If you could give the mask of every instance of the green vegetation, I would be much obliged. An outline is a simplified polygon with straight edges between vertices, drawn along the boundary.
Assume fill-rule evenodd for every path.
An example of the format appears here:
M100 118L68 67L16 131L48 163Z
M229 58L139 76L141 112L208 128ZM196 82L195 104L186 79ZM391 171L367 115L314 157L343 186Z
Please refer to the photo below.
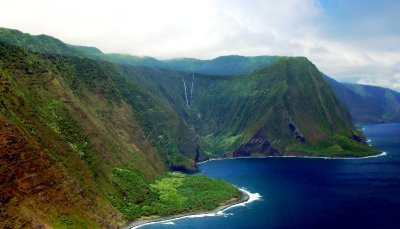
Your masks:
M134 81L144 86L162 101L172 107L191 125L197 134L196 139L202 151L198 159L220 156L227 152L232 152L237 155L265 154L271 152L278 152L278 154L288 154L297 153L316 155L315 148L328 148L333 150L340 149L333 147L338 143L336 138L330 138L334 135L340 136L351 142L345 150L332 151L318 150L320 156L364 156L376 154L375 150L364 144L358 144L353 138L353 133L357 132L351 122L350 115L335 96L331 88L324 82L318 69L305 58L293 58L281 57L258 71L249 74L229 77L219 77L196 74L194 80L194 89L190 109L186 105L183 83L183 78L188 86L192 81L192 75L170 71L151 71L147 69L136 69L136 71L127 71L128 76ZM240 147L242 143L250 142L271 142L270 146L266 147L255 144L245 149ZM363 145L363 151L358 151L359 145ZM143 75L149 76L144 79Z
M227 152L233 150L237 147L242 143L242 136L240 135L235 135L233 136L228 134L226 135L215 136L211 134L204 137L203 142L203 148L205 149L203 153L205 158L206 157L210 157L210 158L216 155L220 155L222 151L223 152Z
M162 67L171 69L190 73L195 72L195 73L211 75L218 76L229 76L247 74L268 66L274 63L280 57L274 56L261 56L247 57L241 56L232 55L228 56L224 56L209 60L202 60L187 58L175 59L163 61L164 66Z
M65 55L69 55L78 56L84 53L73 46L68 45L57 39L50 36L44 35L32 36L32 35L15 30L3 28L0 27L0 42L14 45L19 47L28 49L31 51L42 53L48 53Z
M226 154L238 156L300 153L304 155L335 156L362 156L378 153L362 142L364 138L352 125L349 114L322 78L317 68L305 58L271 57L256 57L248 58L235 56L223 57L208 61L186 59L161 62L152 58L140 58L116 54L105 55L95 48L71 46L48 36L32 36L17 31L0 28L0 137L0 158L1 202L0 227L17 228L32 224L39 227L53 226L59 228L87 227L116 228L129 220L147 216L160 216L213 209L222 203L239 197L239 190L221 180L209 179L200 175L164 174L168 171L195 171L195 161ZM185 99L183 79L190 92L189 107ZM226 77L205 75L199 73L220 74ZM193 82L190 71L197 71Z
M0 127L0 135L8 140L1 142L1 153L0 162L2 186L0 194L8 200L12 197L18 198L21 204L11 205L6 202L8 216L1 215L1 225L5 227L18 227L33 222L58 228L73 228L118 227L128 220L151 214L163 215L192 210L207 209L196 205L191 209L187 204L181 208L169 205L165 195L161 195L165 201L159 211L155 211L160 195L150 184L168 169L193 170L196 144L191 136L195 136L192 130L177 113L137 84L129 80L126 74L135 68L72 56L63 56L45 53L37 53L12 45L0 42L0 123L6 123ZM214 198L214 202L204 202L203 206L219 204L218 200ZM4 178L11 171L21 171L9 178ZM23 159L13 155L22 155ZM32 193L28 190L39 190ZM23 167L19 159L24 161ZM223 184L217 187L224 188Z
M353 157L359 157L366 156L375 155L379 153L379 151L368 146L362 143L357 142L343 136L337 135L329 139L325 142L323 142L318 145L313 146L307 145L297 145L290 147L290 150L296 152L305 153L309 154L313 156L334 157L340 156Z
M340 83L324 75L324 79L333 89L338 97L350 112L353 120L356 122L365 123L388 122L400 122L400 93L392 90L380 87L364 85L344 83Z
M76 216L72 215L61 215L56 218L56 219L52 224L53 227L59 229L88 229L101 228L94 224L86 220Z
M115 205L123 213L126 218L131 220L146 216L166 216L191 212L200 212L215 209L222 203L226 202L234 198L240 199L240 191L233 186L219 179L210 179L203 175L187 175L180 173L168 173L150 184L146 184L143 179L139 177L134 173L128 170L117 168L113 170L113 181L116 186L118 191L116 200L123 200L118 203L115 201Z
M88 225L105 221L104 225L114 226L124 221L108 200L108 196L115 191L109 179L113 167L128 168L148 181L153 179L164 171L168 160L162 161L161 157L178 153L177 146L170 151L163 151L158 154L156 149L162 147L163 142L150 144L149 139L155 136L147 136L141 125L155 125L160 121L165 121L165 126L158 133L173 134L176 129L173 125L178 125L176 115L167 116L172 112L158 104L147 94L124 78L125 82L118 81L118 72L114 66L99 62L70 57L37 54L9 45L0 43L0 121L7 120L6 123L24 134L13 135L0 131L5 139L10 138L14 142L22 142L20 147L7 149L13 146L6 142L1 142L2 155L0 163L3 176L16 169L23 171L16 174L14 178L2 184L1 196L18 196L21 200L30 199L23 204L12 207L10 211L16 218L6 217L2 222L2 226L17 227L30 221L30 217L40 214L46 217L40 217L43 223L59 226L64 223L68 228L71 223L80 225L79 221L67 217L77 215L89 221ZM28 155L33 147L37 152L30 157L26 156L23 160L27 167L21 167L18 157L7 156L2 154L22 153L25 149ZM42 191L27 195L17 191L27 189L31 184L34 191L38 185ZM124 85L127 96L138 97L131 103L120 95ZM146 104L140 110L144 113L133 112L132 105L137 107L141 104ZM147 115L152 123L138 121L141 115ZM152 107L157 107L162 113L150 113ZM37 180L26 180L32 173ZM53 206L52 211L48 212L49 205ZM34 202L34 207L25 205ZM98 209L93 213L92 208Z

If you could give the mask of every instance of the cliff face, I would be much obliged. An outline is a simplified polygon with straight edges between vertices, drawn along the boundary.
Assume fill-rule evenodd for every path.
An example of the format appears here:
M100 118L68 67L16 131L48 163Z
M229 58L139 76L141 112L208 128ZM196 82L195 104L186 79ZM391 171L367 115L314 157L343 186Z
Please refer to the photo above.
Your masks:
M329 156L359 156L377 153L362 142L363 136L353 127L349 113L335 95L332 89L326 84L317 68L305 58L289 58L281 57L257 71L237 76L223 77L171 71L167 70L158 73L154 70L145 68L139 70L148 72L149 77L144 78L137 72L128 72L130 79L146 87L156 96L177 111L195 131L200 151L199 159L204 159L208 157L219 156L223 153L230 156L241 156L254 154L269 155L284 155L291 154ZM323 150L324 147L330 148L332 152Z
M93 48L71 46L49 36L32 36L12 30L0 29L0 226L5 228L46 226L61 227L72 225L89 228L118 226L128 218L138 217L143 213L147 202L157 200L148 186L154 179L169 170L194 171L196 161L218 156L276 155L363 156L377 152L363 143L363 136L354 129L348 114L327 84L323 81L317 68L305 58L263 57L249 60L236 57L219 58L201 66L202 71L218 73L228 73L240 71L241 75L223 77L182 71L187 69L188 63L181 63L177 60L165 64L152 58L146 59L146 66L137 66L141 59L116 55L108 56ZM220 66L232 66L240 62L239 67L225 71ZM169 70L159 67L168 65Z
M116 208L123 199L119 194L119 187L114 182L112 171L119 168L131 171L145 182L149 182L170 168L194 169L195 145L185 142L183 134L189 135L190 131L178 114L158 101L138 86L129 81L123 74L122 68L112 64L77 57L35 53L8 44L0 43L0 92L1 146L0 150L1 186L1 226L7 228L45 224L55 227L69 223L89 227L115 227L123 221L121 214ZM185 156L188 151L193 153Z
M1 187L0 194L1 212L0 216L2 228L39 227L43 227L50 226L46 222L57 219L57 214L63 214L75 215L77 221L81 221L82 225L90 225L94 226L97 224L103 227L117 227L116 222L121 221L121 216L108 206L104 209L100 209L93 196L100 193L95 189L89 194L87 187L83 187L74 179L70 179L74 174L83 178L90 176L87 171L83 170L79 171L68 171L62 167L42 149L34 139L29 139L28 135L18 128L5 120L4 117L0 117L0 134L1 138L0 147L0 170L1 174L0 179ZM77 160L76 160L76 166L85 166ZM95 184L91 184L93 189ZM94 214L97 210L98 214Z
M338 82L324 75L324 80L331 86L335 93L349 111L352 117L355 122L368 123L393 122L400 122L400 93L386 88L366 85L343 83Z
M359 135L352 125L349 114L336 97L331 89L323 80L318 70L314 65L304 58L284 58L263 73L277 76L284 84L275 103L260 129L244 144L234 151L234 155L246 155L250 153L261 153L269 155L273 155L277 154L284 155L290 154L313 155L321 156L325 153L317 149L321 146L330 147L329 144L335 145L339 143L333 139L340 136L345 138L362 148L362 144L358 144L354 136ZM333 153L339 157L342 153L346 155L352 151L351 147L342 145L343 149Z

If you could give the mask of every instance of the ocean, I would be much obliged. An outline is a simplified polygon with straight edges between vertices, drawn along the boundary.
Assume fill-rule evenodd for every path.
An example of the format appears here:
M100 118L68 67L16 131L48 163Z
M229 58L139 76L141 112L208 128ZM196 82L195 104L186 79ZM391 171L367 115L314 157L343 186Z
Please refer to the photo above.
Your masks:
M215 160L200 164L199 169L202 173L210 177L221 178L235 185L248 191L252 197L250 202L237 205L217 214L201 215L141 226L142 229L157 228L168 228L172 229L193 228L221 229L226 228L232 229L237 228L270 228L274 229L299 228L386 228L391 229L400 228L400 122L389 124L364 125L363 130L370 144L387 153L383 156L358 159L334 159L282 157Z

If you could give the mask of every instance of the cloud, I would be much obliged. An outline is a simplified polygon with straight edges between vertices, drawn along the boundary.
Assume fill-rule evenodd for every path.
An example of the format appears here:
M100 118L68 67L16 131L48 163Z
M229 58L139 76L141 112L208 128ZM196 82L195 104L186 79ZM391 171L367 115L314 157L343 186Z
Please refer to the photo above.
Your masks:
M318 9L312 0L283 0L278 2L273 0L255 0L251 2L240 0L229 1L225 0L216 1L206 0L199 1L191 0L151 0L141 1L135 0L129 1L120 0L112 1L96 0L82 1L78 0L62 1L43 0L39 1L25 0L5 0L0 10L0 25L19 29L35 34L46 33L61 38L68 43L97 46L107 52L121 52L139 55L151 55L161 58L166 58L189 55L194 57L209 58L214 57L213 53L235 52L239 50L244 54L276 54L271 52L280 51L277 54L292 53L290 49L292 45L288 38L293 37L299 38L305 34L304 30L312 30L311 22L317 13Z
M390 78L386 77L372 78L363 78L358 80L357 83L361 84L372 85L377 85L381 86L395 90L400 91L400 73L396 73L392 75L391 76Z
M392 0L379 1L379 3L339 0L335 1L319 0L229 0L116 0L112 1L100 0L72 0L68 1L38 0L1 0L0 5L0 26L17 29L34 34L46 34L54 36L72 44L95 46L106 52L113 52L152 56L159 58L191 57L202 58L211 58L221 55L235 54L246 55L273 55L306 56L312 61L325 73L339 80L367 82L390 87L399 90L397 86L400 81L393 70L400 62L400 30L397 17L400 4Z

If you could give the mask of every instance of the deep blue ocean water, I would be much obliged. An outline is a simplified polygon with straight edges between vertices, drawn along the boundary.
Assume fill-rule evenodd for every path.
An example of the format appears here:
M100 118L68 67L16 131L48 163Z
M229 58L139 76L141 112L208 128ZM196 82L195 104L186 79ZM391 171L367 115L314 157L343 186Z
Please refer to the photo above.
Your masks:
M172 229L195 228L219 229L224 228L274 228L333 228L337 229L346 228L400 228L400 123L364 126L364 134L371 140L370 144L386 152L386 156L361 159L328 159L294 158L236 159L211 161L198 165L201 172L211 177L218 177L254 193L261 195L260 199L244 205L231 208L216 216L209 216L197 218L184 218L168 222L146 225L139 228L168 228Z

